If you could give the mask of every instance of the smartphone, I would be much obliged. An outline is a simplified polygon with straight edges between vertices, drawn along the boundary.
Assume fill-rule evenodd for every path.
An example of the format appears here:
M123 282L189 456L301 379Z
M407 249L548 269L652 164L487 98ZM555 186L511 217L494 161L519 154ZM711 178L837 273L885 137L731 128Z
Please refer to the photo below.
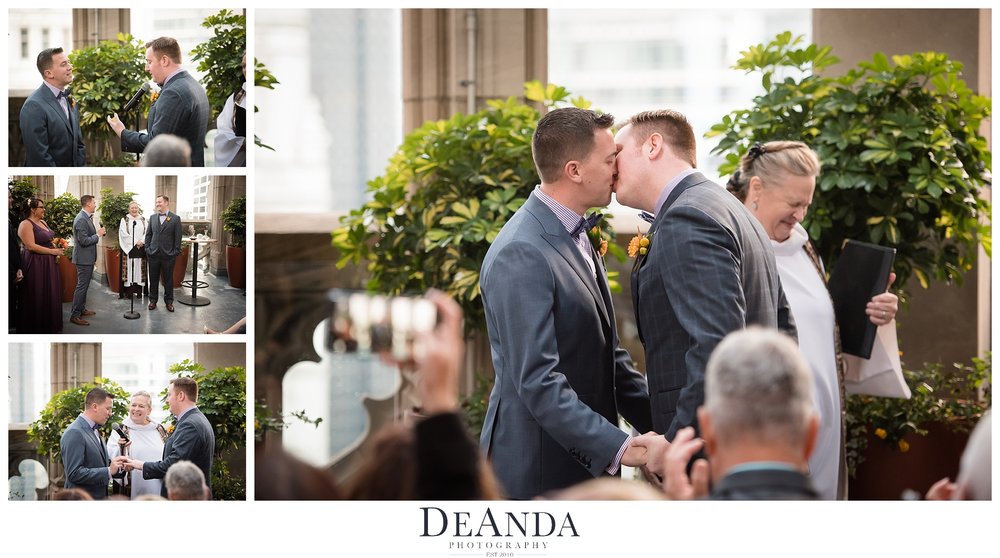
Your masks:
M420 334L432 332L437 323L437 310L433 303L421 297L401 296L390 296L360 291L334 289L329 294L332 310L327 340L327 349L336 353L371 353L387 354L399 362L408 361L420 356L422 349L418 340Z

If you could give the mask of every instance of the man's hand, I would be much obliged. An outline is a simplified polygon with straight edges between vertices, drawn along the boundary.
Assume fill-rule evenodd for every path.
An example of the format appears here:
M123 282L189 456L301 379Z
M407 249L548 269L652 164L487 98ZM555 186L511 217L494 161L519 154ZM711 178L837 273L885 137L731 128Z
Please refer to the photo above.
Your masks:
M956 483L952 483L948 477L945 477L936 482L928 491L925 496L925 500L951 500L953 497L957 487Z
M107 117L107 121L110 126L115 133L120 138L123 131L125 127L120 120L116 112L114 115Z
M23 271L19 268L16 272L16 282L19 282L23 280Z
M646 470L662 479L664 475L664 468L663 463L670 444L665 437L652 431L632 439L632 446L645 447L647 451L644 465Z
M101 237L105 236L106 232L106 230L104 227L100 227L97 231L98 236L102 236Z
M464 352L464 342L462 338L462 309L453 299L440 292L432 290L428 292L426 298L436 306L440 322L433 331L420 337L417 343L422 343L423 349L419 355L415 355L417 372L416 383L424 412L430 414L455 411L458 407L458 386L459 374Z
M123 438L119 438L118 440L118 444L121 451L124 456L124 454L126 449L130 447L132 444L131 440L127 440Z
M690 500L703 497L708 494L709 476L709 465L707 461L699 458L693 465L690 480L686 473L686 467L691 458L705 445L702 439L694 437L694 428L686 427L678 431L672 444L667 448L664 466L665 472L663 486L666 496L672 500Z
M648 456L648 451L646 447L637 444L636 440L641 438L641 437L633 438L629 446L626 450L621 459L621 464L633 467L641 467L646 465Z
M127 465L129 468L129 470L143 470L143 466L144 462L137 460L125 457Z
M124 456L118 456L112 459L109 467L109 471L112 476L116 475L123 469L128 472L130 469L128 466L129 459Z

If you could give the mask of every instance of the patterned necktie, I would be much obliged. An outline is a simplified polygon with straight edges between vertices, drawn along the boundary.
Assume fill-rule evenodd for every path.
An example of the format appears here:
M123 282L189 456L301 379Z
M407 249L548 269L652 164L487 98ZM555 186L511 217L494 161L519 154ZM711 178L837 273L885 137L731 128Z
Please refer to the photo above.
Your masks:
M654 223L655 217L655 216L647 212L643 211L639 214L640 219L641 219L650 224Z

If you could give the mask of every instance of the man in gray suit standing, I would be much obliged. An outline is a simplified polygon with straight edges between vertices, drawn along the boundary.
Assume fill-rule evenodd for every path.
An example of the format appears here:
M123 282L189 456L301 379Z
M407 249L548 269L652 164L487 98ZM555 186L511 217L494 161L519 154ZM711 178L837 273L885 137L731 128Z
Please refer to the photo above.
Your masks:
M149 310L156 310L159 295L159 286L162 278L164 290L164 301L168 312L173 312L173 274L175 262L181 248L182 225L179 216L169 210L169 198L163 194L156 196L155 205L156 213L150 216L148 221L149 225L146 230L144 244L148 259L149 287Z
M80 198L82 208L74 220L73 231L75 244L72 258L77 270L77 282L73 299L70 322L82 326L89 326L89 322L83 317L95 315L95 312L86 308L86 300L97 256L97 245L101 237L105 235L104 227L95 228L93 221L93 216L96 210L96 199L91 195L85 195Z
M192 378L182 377L171 380L168 389L167 402L171 413L176 419L174 429L166 441L160 462L143 462L132 459L126 463L132 468L143 471L143 479L163 479L171 466L182 460L190 461L202 471L209 489L211 488L211 471L215 445L215 438L213 428L201 410L197 407L198 391L197 383ZM168 497L167 486L165 482L161 489L161 496Z
M78 111L67 89L73 79L73 68L62 48L48 48L38 54L36 64L44 82L26 101L20 110L19 125L25 150L24 167L58 167L85 166L85 152Z
M541 183L505 225L488 250L481 272L480 283L496 377L481 436L480 449L487 454L508 497L525 499L599 476L617 474L621 464L635 466L644 464L645 454L617 424L621 414L643 433L651 428L646 380L632 367L630 355L620 347L603 258L596 254L586 234L593 225L582 217L588 209L608 205L614 187L616 149L610 129L614 117L576 108L562 108L549 113L539 120L532 142L532 152Z
M205 90L181 65L181 50L176 40L169 37L160 37L146 44L146 69L161 88L149 111L147 133L126 130L117 114L108 117L108 123L120 138L122 151L142 153L150 141L158 134L171 134L187 140L191 148L191 166L204 168L204 148L210 110Z
M734 196L696 171L695 136L686 118L675 110L641 112L633 117L617 132L619 181L616 198L621 203L653 214L644 217L651 221L645 255L638 255L631 277L633 303L640 337L645 351L654 429L671 440L680 428L697 425L696 410L704 401L704 377L707 360L718 343L729 333L753 324L780 329L795 337L795 329L778 274L770 242L760 224Z
M85 395L85 409L62 435L60 442L60 452L65 471L65 488L80 488L86 491L95 499L106 499L107 489L113 475L126 464L127 458L121 455L110 461L103 439L97 429L105 424L112 414L113 396L100 388L93 388Z

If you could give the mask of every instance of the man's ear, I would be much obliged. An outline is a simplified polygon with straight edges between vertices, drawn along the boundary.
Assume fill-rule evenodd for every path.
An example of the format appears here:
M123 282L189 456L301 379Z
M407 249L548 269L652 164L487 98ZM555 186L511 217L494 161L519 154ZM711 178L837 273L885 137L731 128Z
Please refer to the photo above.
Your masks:
M652 160L660 157L666 148L662 135L658 132L654 132L643 144L643 155Z
M580 161L570 160L564 166L563 172L565 177L576 183L582 182L581 165Z
M820 421L817 413L812 413L807 422L804 441L803 456L804 461L808 461L814 451L818 437L819 423Z
M700 406L697 411L698 423L701 437L704 441L704 450L709 457L715 454L716 450L717 440L714 431L714 427L709 414L704 406Z

